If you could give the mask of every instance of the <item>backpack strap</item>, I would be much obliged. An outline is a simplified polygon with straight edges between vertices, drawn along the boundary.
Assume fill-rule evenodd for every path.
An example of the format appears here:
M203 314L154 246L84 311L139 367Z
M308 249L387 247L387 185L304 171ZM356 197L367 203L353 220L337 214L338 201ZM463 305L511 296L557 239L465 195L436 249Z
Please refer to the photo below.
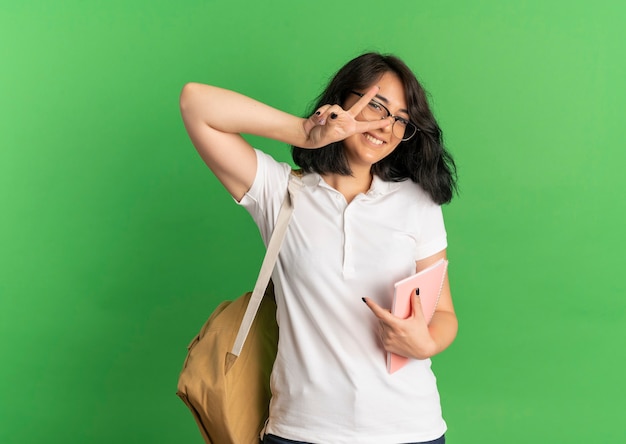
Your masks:
M280 210L278 216L272 235L269 241L263 262L253 291L233 346L231 352L227 353L225 367L225 371L227 372L240 354L260 305L272 273L293 212L295 201L303 185L300 178L302 174L298 171L292 171L289 177L288 188Z

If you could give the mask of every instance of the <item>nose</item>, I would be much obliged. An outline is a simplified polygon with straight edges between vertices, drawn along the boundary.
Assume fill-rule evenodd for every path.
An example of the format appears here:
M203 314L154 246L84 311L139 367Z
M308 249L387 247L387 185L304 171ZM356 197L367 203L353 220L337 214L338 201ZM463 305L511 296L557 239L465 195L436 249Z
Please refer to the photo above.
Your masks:
M388 116L381 119L382 120L387 120L389 123L390 124L380 129L384 132L387 133L391 132L395 121L391 116Z

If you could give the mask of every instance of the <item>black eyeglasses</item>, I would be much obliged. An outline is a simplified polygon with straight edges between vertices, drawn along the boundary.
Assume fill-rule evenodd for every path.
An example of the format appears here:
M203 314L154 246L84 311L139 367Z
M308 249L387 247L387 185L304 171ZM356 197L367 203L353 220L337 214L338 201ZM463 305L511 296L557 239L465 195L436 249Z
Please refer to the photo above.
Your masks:
M417 126L405 118L392 115L388 108L376 100L371 100L368 104L361 112L362 116L368 121L379 120L391 117L395 120L392 126L392 133L403 141L406 141L410 139L416 134L418 130ZM361 97L365 94L354 91L350 91L351 93Z

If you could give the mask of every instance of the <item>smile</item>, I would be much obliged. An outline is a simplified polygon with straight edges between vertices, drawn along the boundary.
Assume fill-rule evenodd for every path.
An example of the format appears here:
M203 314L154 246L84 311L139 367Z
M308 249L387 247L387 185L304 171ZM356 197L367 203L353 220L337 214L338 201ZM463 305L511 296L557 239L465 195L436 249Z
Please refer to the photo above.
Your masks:
M383 142L385 141L376 138L366 133L364 135L367 140L376 145L381 145L386 142Z

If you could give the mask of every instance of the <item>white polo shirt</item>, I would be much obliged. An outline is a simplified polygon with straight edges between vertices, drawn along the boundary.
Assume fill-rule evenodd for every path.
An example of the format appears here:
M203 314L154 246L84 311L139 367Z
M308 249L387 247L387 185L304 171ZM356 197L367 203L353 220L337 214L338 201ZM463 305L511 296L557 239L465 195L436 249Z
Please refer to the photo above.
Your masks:
M303 176L304 186L298 197L293 216L273 274L278 309L277 315L280 331L279 347L271 378L272 398L267 432L292 440L336 444L393 444L434 440L446 431L430 360L414 360L393 375L387 374L385 354L377 334L378 322L361 298L370 297L383 307L390 307L393 290L393 283L415 272L415 261L428 257L446 248L446 235L441 208L413 181L385 182L375 176L369 192L357 195L349 205L342 194L331 187L316 173ZM286 191L290 167L257 150L257 173L252 187L240 202L251 214L267 244Z

